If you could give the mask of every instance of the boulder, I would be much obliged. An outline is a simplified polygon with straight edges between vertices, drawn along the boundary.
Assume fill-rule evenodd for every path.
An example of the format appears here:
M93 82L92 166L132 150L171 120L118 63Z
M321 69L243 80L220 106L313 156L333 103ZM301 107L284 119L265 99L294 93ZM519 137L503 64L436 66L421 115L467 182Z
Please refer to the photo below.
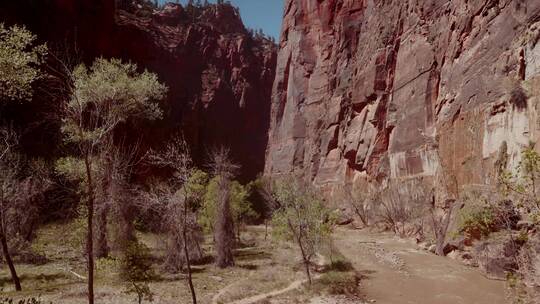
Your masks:
M452 252L461 249L458 246L458 245L452 243L448 243L444 246L443 251L443 252L445 256Z
M488 277L502 280L506 279L507 273L516 271L518 267L517 260L522 244L519 242L515 241L515 237L511 237L507 235L502 235L500 234L496 236L478 243L474 249L475 260L479 266L481 270L485 272Z

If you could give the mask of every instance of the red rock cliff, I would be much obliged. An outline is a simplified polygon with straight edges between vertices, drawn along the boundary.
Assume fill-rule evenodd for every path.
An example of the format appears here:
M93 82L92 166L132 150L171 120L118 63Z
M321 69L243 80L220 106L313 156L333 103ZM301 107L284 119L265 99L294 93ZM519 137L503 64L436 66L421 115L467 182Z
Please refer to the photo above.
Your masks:
M279 175L299 169L318 186L340 185L349 182L384 182L389 179L408 180L427 177L443 176L446 189L455 194L470 185L491 183L496 173L494 162L502 150L508 167L516 165L522 148L538 137L537 110L540 64L540 1L508 0L431 0L409 1L367 0L286 0L286 8L278 58L265 171L266 175Z

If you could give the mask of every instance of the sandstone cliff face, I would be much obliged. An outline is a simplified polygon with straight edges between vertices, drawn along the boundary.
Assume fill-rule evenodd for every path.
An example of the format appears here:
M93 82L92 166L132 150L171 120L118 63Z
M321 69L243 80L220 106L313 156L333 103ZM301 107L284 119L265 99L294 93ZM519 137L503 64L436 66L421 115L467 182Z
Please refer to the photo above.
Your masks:
M276 46L267 39L253 36L246 30L236 9L229 5L211 5L192 14L179 4L168 4L160 10L142 12L141 6L122 7L121 1L95 0L68 1L64 0L48 0L40 1L22 0L0 4L0 20L26 25L51 47L76 45L86 62L90 63L98 56L122 58L137 63L141 67L156 73L169 87L168 99L164 104L166 118L156 126L144 126L144 131L153 143L163 142L172 134L182 131L190 144L197 161L202 165L206 160L206 154L212 147L222 145L230 147L235 160L242 164L242 178L248 179L263 171L269 121L271 90L274 77L277 52Z
M540 63L540 1L506 0L417 0L395 1L373 0L287 0L272 103L271 125L265 173L269 175L278 175L301 169L316 185L329 187L350 182L380 184L392 179L402 181L427 178L444 184L446 193L454 194L471 185L491 183L496 175L495 163L509 167L516 165L522 148L538 138L537 111Z
M156 13L150 18L137 18L131 13L121 10L117 15L117 33L114 38L117 46L111 56L131 59L158 73L169 86L169 101L170 105L169 126L177 130L182 129L191 145L193 154L200 163L205 163L207 152L215 146L223 145L231 148L234 159L242 165L242 178L253 178L263 170L269 123L271 90L274 77L277 52L276 46L268 40L250 37L236 10L231 5L209 6L194 23L180 5L169 4L161 11Z

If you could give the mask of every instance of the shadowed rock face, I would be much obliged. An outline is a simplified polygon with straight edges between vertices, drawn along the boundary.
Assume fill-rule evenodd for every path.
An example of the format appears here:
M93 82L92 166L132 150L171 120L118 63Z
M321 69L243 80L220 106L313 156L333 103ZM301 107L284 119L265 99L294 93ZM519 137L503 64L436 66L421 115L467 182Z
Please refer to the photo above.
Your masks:
M408 1L356 0L287 0L272 101L271 124L265 171L266 175L280 175L300 168L316 185L329 187L346 183L366 181L379 183L391 179L438 177L430 180L444 184L445 192L455 194L466 185L490 183L496 175L494 165L499 151L504 146L507 167L516 165L521 149L537 136L536 105L538 86L534 85L540 69L540 2L516 0L430 0Z
M52 47L60 44L77 45L87 64L99 56L120 58L134 62L158 75L169 86L169 94L165 106L165 119L156 126L141 126L141 132L147 134L148 141L155 143L163 142L168 136L181 130L191 145L193 154L200 164L204 164L207 151L215 146L225 145L230 147L235 160L242 165L242 179L252 178L263 171L269 121L271 90L276 64L276 45L265 39L252 37L244 26L237 11L230 5L212 5L199 14L199 18L193 19L181 5L169 4L159 11L141 13L136 7L116 8L114 4L122 1L88 0L77 1L55 0L34 1L22 0L0 4L0 19L12 23L24 24Z

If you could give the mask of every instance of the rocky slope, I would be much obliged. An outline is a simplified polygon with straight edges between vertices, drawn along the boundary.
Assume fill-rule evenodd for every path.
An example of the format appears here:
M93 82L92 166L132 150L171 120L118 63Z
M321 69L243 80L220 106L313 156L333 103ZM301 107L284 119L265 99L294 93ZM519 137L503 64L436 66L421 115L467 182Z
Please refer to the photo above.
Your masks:
M237 10L228 4L199 7L188 11L179 4L168 4L160 10L149 9L133 1L84 0L80 1L48 0L42 1L21 0L17 1L4 1L0 5L0 19L10 24L14 23L25 24L53 49L65 47L77 48L85 61L89 63L98 56L116 57L135 62L140 66L157 73L170 89L165 105L167 116L158 126L146 126L143 132L150 133L150 141L159 142L181 129L191 144L194 155L200 163L204 163L206 153L214 146L224 145L231 147L234 158L243 165L242 178L252 178L263 170L269 120L271 88L274 77L276 60L276 45L263 37L254 37L244 26Z
M265 170L266 175L278 175L301 169L316 185L329 187L353 182L357 185L380 184L392 179L402 182L417 180L441 183L439 198L456 195L468 186L491 183L499 169L516 165L522 148L538 138L537 110L540 62L540 2L517 0L418 0L396 1L372 0L287 0L272 103L270 135Z

